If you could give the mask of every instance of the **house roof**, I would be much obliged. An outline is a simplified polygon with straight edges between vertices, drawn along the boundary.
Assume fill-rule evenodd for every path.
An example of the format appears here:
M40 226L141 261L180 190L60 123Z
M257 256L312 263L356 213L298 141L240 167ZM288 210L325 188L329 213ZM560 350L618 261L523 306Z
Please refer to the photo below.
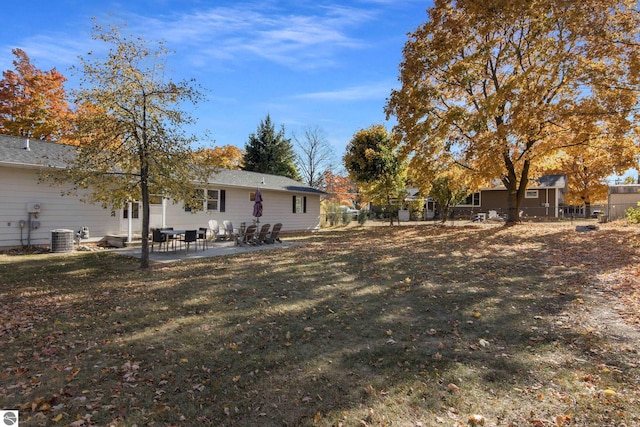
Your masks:
M530 181L529 188L535 189L550 188L565 188L567 184L566 181L566 175L560 174L556 174L552 175L545 175L538 178Z
M64 168L66 164L65 160L73 159L74 151L72 146L34 139L3 135L0 134L0 165L27 168Z
M209 183L216 185L223 185L229 187L258 188L262 190L269 190L310 193L317 194L326 194L325 192L305 185L287 177L249 171L225 169L220 169L211 176Z
M567 177L563 174L553 174L551 175L546 175L535 178L529 179L527 189L548 189L550 188L565 189L567 184ZM489 187L482 188L483 191L500 190L505 190L506 188L503 182L496 178Z
M535 179L531 179L527 188L532 189L540 189L553 188L566 189L566 175L560 174L554 175L545 175ZM414 200L421 195L418 188L413 187L409 187L405 190L407 191L407 198L404 200ZM494 186L480 189L484 191L497 190L505 190L504 184L497 179Z
M35 139L29 139L22 137L9 136L0 134L0 165L4 166L24 168L65 168L69 160L73 159L75 151L73 146ZM244 188L258 188L266 190L319 194L326 194L322 191L305 185L292 179L282 176L238 170L224 169L219 169L216 173L212 174L208 184L222 186Z

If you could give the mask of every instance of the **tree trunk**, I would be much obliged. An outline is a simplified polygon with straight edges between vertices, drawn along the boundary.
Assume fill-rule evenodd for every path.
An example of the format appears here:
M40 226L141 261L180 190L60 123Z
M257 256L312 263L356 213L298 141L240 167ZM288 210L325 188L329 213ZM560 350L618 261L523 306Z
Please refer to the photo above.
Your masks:
M507 188L508 195L507 202L508 211L507 224L514 224L520 221L519 207L517 189L515 184L513 184L513 188Z
M507 190L508 196L507 198L508 214L506 225L513 225L520 222L520 207L525 194L528 183L528 175L530 164L529 160L524 161L522 170L520 174L520 178L518 181L515 167L506 153L504 156L508 172L507 176L503 177L503 183Z
M584 214L585 218L590 218L591 214L591 209L590 202L585 201Z
M140 268L145 269L149 267L149 235L150 211L149 202L150 202L148 181L149 177L148 158L145 151L141 155L141 185L142 207L142 211L143 215L142 219L141 242L141 257Z
M450 208L450 207L447 203L447 205L441 207L441 223L444 224L447 220L449 216Z

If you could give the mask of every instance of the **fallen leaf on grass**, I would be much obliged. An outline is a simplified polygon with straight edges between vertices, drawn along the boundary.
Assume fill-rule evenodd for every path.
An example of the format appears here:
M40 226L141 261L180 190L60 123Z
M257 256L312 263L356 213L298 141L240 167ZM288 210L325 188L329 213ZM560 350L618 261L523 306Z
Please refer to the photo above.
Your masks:
M455 384L453 383L449 383L447 386L447 390L450 392L455 392L459 391L460 388Z
M484 426L485 424L485 418L481 415L473 414L475 415L470 416L468 420L468 424L471 426Z

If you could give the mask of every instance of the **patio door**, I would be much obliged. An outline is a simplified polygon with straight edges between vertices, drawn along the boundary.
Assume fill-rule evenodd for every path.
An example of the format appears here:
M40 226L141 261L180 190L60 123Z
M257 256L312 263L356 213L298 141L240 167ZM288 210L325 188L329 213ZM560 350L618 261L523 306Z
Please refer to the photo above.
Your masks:
M142 211L140 202L131 202L122 209L122 213L120 219L120 232L127 232L129 229L129 223L131 223L131 231L134 233L140 233L142 229Z

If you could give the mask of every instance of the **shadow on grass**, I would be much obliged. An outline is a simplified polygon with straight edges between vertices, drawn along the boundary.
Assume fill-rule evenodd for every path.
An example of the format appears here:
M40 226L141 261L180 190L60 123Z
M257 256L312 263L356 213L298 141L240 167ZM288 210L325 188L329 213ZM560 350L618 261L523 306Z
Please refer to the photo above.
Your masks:
M525 234L502 228L387 227L333 231L306 237L304 247L182 263L145 271L136 270L137 262L105 253L56 258L22 258L1 264L3 296L11 299L0 338L6 351L2 359L1 398L11 407L22 407L26 425L44 425L61 413L69 421L84 418L88 423L126 425L151 423L217 425L356 425L362 421L370 425L438 423L444 418L465 421L465 414L480 413L496 422L528 423L535 412L550 418L580 407L575 398L546 404L539 398L541 388L568 395L576 380L572 370L587 371L586 366L621 366L626 358L614 352L593 353L595 338L574 322L572 313L584 306L584 289L590 278L635 257L634 248L606 246L600 236L557 230ZM638 414L628 411L614 420L625 422ZM624 237L613 230L606 240L614 242Z

